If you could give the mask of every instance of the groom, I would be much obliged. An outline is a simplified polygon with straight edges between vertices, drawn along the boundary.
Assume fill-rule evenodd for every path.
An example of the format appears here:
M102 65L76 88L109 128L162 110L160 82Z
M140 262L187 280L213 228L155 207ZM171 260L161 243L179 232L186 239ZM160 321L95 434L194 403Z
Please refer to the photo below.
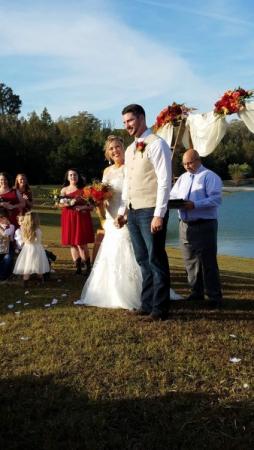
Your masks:
M168 216L168 203L171 186L171 151L166 142L147 128L145 112L142 106L136 104L132 104L125 107L122 112L124 126L128 133L136 139L127 149L125 155L125 175L121 207L119 209L116 222L119 227L123 225L126 206L128 210L128 226L136 258L142 272L142 279L141 308L135 313L142 316L148 316L147 320L154 321L166 319L168 315L170 279L168 260L165 248L165 244Z

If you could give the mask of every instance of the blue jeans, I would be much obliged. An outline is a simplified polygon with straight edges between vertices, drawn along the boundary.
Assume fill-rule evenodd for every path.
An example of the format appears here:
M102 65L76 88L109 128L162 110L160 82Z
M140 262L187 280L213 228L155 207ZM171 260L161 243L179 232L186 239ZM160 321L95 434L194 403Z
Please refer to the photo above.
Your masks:
M0 255L0 280L6 280L12 274L14 259L14 253L12 249L11 247L9 253Z
M151 224L154 214L154 208L145 208L143 209L130 209L128 212L128 226L133 246L136 259L141 268L142 276L141 310L150 313L167 314L169 307L169 300L170 276L168 258L165 249L165 245L168 216L168 210L163 221L163 229L155 234L151 234Z

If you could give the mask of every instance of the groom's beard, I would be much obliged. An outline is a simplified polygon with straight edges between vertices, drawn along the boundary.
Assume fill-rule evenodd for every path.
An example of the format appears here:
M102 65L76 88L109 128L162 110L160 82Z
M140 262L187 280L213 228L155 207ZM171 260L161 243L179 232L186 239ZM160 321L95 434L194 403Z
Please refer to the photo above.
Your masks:
M136 127L132 127L126 128L127 131L130 136L133 137L139 138L144 132L146 129L146 127L138 126Z

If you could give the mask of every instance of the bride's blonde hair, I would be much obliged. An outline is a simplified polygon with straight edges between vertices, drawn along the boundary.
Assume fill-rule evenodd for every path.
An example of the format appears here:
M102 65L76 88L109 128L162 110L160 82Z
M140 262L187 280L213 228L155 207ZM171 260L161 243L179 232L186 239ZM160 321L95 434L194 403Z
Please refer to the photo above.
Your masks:
M36 231L39 227L40 223L38 214L34 212L27 212L24 216L21 226L21 230L23 238L24 241L33 242L35 241L36 237Z
M111 161L109 154L109 147L112 142L112 141L116 141L121 147L124 152L124 143L123 139L119 136L115 135L109 135L106 140L105 142L104 149L105 158L109 161Z

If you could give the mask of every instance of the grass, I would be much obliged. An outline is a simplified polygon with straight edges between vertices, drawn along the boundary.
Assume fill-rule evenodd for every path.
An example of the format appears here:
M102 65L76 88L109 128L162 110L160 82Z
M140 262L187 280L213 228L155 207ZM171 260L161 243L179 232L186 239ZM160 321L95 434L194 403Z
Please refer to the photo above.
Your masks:
M148 450L153 449L230 449L245 450L253 448L254 434L253 371L253 351L254 259L219 257L225 303L222 310L211 310L201 303L171 302L171 320L161 323L147 323L123 310L112 310L73 306L73 301L79 298L84 280L74 273L68 249L60 247L59 211L40 208L44 242L59 257L54 265L56 272L43 288L36 286L35 279L27 295L23 291L20 280L15 278L1 288L0 344L1 348L0 408L1 422L0 444L2 449L82 449L86 450L119 449ZM181 256L178 250L169 248L173 288L185 296L188 291ZM58 300L57 306L45 307L54 298ZM232 357L241 358L239 363L229 362ZM8 304L16 304L12 310L8 309Z

